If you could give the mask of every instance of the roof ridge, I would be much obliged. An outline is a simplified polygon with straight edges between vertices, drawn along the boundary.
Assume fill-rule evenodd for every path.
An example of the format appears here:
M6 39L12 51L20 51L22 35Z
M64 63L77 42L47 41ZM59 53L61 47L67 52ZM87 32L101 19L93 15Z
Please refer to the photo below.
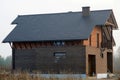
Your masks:
M28 14L22 15L18 15L18 17L30 16L34 16L45 15L54 15L63 14L76 13L82 13L82 11L69 11L67 12L61 12L51 13L47 13L35 14ZM112 9L106 9L104 10L92 10L89 12L94 12L107 11L112 11Z

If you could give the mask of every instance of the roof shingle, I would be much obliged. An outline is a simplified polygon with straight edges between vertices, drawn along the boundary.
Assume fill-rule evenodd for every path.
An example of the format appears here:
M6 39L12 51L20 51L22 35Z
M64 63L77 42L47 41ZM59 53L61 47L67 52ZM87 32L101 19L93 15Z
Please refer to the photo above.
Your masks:
M29 15L22 15L17 17L12 23L13 24L17 24L17 25L9 35L5 38L3 42L16 42L33 41L41 41L58 40L73 40L84 39L88 39L88 38L94 27L94 26L99 25L104 25L109 16L112 10L101 10L99 11L91 11L89 16L82 16L82 12L71 12L65 13L47 14Z

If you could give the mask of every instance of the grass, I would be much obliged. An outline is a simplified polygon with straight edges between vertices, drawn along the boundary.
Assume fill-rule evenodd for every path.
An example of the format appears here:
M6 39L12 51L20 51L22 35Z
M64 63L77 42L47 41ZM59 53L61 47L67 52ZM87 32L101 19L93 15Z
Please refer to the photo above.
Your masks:
M4 69L0 69L0 80L84 80L80 78L74 78L70 77L64 78L57 78L53 76L53 77L46 78L39 75L37 75L38 74L40 73L36 73L36 75L36 76L31 75L26 71L23 72L19 71L13 73L9 71L6 72Z
M39 76L31 76L27 73L19 73L18 75L12 74L0 74L0 80L83 80L81 78L77 79L79 78L68 78L70 77L66 78L56 78L54 77L46 78Z
M13 73L9 70L0 69L0 80L96 80L96 78L91 78L93 79L87 78L86 79L71 77L61 78L57 78L53 76L48 78L42 77L41 75L37 75L37 74L41 74L40 73L36 73L36 75L36 76L31 75L26 71L21 71L23 72L19 71ZM99 79L102 80L120 80L120 79ZM72 75L71 72L70 74Z

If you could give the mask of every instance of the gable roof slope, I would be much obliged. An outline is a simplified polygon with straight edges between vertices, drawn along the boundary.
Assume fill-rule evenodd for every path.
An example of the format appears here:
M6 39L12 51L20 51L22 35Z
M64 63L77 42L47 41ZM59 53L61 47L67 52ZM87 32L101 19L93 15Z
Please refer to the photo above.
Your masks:
M29 15L22 15L17 17L12 23L13 24L17 24L17 25L4 40L3 42L16 42L33 41L41 41L58 40L73 40L84 39L88 39L88 38L94 27L94 26L98 25L102 25L105 24L106 21L110 15L112 10L100 10L98 11L91 11L89 16L82 16L82 12L71 12L65 13L47 14Z

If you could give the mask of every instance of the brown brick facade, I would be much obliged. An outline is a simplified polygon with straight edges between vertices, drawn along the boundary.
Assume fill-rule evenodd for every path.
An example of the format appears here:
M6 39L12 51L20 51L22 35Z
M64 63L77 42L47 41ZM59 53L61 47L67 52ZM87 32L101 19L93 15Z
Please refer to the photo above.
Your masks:
M107 73L108 69L108 66L111 66L113 68L112 66L114 65L109 65L108 62L110 61L106 58L109 57L106 55L110 52L111 55L113 55L113 50L111 49L108 50L108 48L102 48L101 44L102 42L102 31L101 27L97 26L93 29L93 30L89 39L88 40L84 40L84 45L86 45L86 74L89 74L89 69L88 71L89 67L89 61L87 60L89 60L88 56L90 55L94 55L95 57L95 63L96 69L96 73ZM113 59L111 57L111 64L113 63ZM90 42L91 40L91 44ZM100 35L97 35L98 34Z
M98 40L99 38L99 47L101 47L101 44L100 46L102 39L101 31L102 33L101 28L100 26L96 26L91 33L88 40L84 40L83 43L83 45L95 47L97 47L97 34L99 34L98 38L99 36ZM91 42L91 46L90 44ZM91 40L90 41L90 39L91 39Z

